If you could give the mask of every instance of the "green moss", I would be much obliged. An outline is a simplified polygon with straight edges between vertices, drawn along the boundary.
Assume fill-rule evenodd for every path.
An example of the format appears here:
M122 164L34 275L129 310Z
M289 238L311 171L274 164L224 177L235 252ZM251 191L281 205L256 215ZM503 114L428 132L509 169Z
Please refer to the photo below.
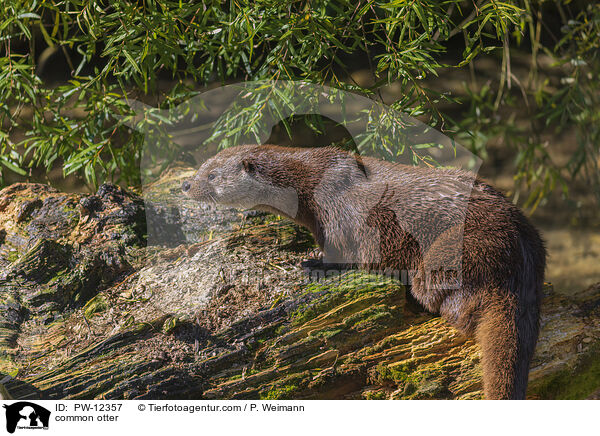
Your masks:
M272 309L276 307L283 301L284 301L286 296L285 293L281 292L276 296L276 297L270 307L270 309Z
M55 273L55 275L48 280L47 285L51 286L55 284L65 276L68 275L68 274L70 270L66 269L64 269Z
M298 390L298 386L294 385L288 385L280 387L274 388L264 393L260 393L260 400L270 400L289 399L293 398L293 393Z
M408 380L418 384L428 380L437 379L443 376L443 368L438 364L429 364L422 367L423 368L418 368L414 371L409 374Z
M11 357L7 355L1 355L0 353L0 373L5 374L17 374L19 371L19 367L16 365Z
M242 377L249 377L254 374L261 372L257 369L253 368L248 368L244 374L243 369L240 372L230 376L225 377L224 381L229 382L242 379Z
M380 326L389 325L400 318L401 314L400 313L392 314L388 305L375 305L367 308L344 319L344 325L349 328L353 328L358 329L363 328L370 324L374 324Z
M585 399L600 388L600 345L595 345L579 363L573 370L565 370L558 373L551 377L545 378L540 382L536 383L530 383L528 391L528 396L544 399Z
M19 257L19 252L16 250L10 250L5 257L6 260L11 263L17 261Z
M325 329L317 332L313 332L312 331L311 336L316 337L323 339L329 339L344 331L344 329L332 327L334 328Z
M356 312L362 309L371 308L374 303L367 297L380 298L390 297L396 295L404 296L403 286L398 282L388 278L356 271L349 271L339 276L331 277L320 282L308 284L304 290L308 293L316 293L320 294L316 299L301 307L292 315L293 325L302 324L346 302L363 299L362 307L353 306L351 311ZM356 320L364 320L366 314L360 315L356 314Z
M438 364L425 364L418 366L411 360L401 362L388 365L384 364L379 364L371 378L371 382L378 384L397 384L399 388L403 389L402 394L394 398L415 399L450 398L452 395L447 386L447 376L442 366Z
M412 361L406 361L401 363L395 363L391 365L381 364L378 365L375 370L375 374L376 382L380 383L384 383L385 381L402 382L407 381L409 377L415 369L415 363Z
M66 201L63 206L63 211L69 215L73 214L77 216L78 217L79 216L78 207L78 203L77 203L73 201Z
M387 395L385 391L379 390L377 391L368 391L364 393L364 398L368 400L385 400L387 399Z
M294 373L287 376L262 390L259 395L260 399L289 399L298 398L298 393L302 391L306 388L307 384L313 377L310 371L301 371L303 372Z
M423 399L446 398L451 398L451 393L447 387L446 378L446 373L440 364L427 364L408 374L406 378L404 392L405 398L410 399Z

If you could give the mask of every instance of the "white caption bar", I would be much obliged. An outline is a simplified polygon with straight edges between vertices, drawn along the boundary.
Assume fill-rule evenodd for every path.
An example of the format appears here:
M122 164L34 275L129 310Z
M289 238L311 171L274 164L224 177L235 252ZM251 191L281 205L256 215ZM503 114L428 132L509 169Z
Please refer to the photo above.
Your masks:
M598 401L526 401L522 402L474 401L455 402L449 401L261 401L248 400L222 401L18 401L1 401L0 434L35 435L129 434L160 435L178 434L237 435L300 435L307 436L346 434L352 435L389 434L424 435L441 433L445 436L477 434L542 434L546 435L585 434L598 434L597 421Z

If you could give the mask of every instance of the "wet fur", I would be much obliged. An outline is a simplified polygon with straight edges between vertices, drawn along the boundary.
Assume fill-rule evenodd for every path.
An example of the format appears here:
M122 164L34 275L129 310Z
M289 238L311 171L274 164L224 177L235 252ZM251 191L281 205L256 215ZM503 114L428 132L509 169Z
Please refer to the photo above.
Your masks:
M536 230L516 207L495 189L467 172L407 166L354 155L335 148L293 148L247 145L224 150L206 162L186 186L188 195L200 201L211 201L229 206L260 209L284 215L309 229L324 252L324 259L332 263L349 263L368 269L389 269L413 271L411 291L416 300L428 310L440 314L452 325L465 334L475 338L481 344L485 399L525 399L529 368L539 331L539 312L546 254L542 240ZM462 272L462 281L459 288L446 287L436 276L423 274L424 266L457 264ZM462 250L455 249L460 242Z

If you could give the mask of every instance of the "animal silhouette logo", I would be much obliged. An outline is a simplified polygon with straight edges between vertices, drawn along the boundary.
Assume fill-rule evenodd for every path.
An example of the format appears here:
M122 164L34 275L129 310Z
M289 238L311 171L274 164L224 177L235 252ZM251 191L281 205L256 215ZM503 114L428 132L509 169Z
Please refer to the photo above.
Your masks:
M43 407L33 403L24 401L11 404L12 405L4 405L6 417L6 428L9 433L14 433L17 428L22 429L48 429L50 416L51 412Z

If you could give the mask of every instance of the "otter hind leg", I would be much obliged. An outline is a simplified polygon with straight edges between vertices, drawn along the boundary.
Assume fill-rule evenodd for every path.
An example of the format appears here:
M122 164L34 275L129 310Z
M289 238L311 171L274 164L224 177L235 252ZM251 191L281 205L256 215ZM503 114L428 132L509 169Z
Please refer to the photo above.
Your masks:
M525 307L519 307L513 294L502 296L497 295L489 299L483 310L477 327L476 336L482 350L483 380L485 399L525 399L528 379L529 367L539 332L538 319L538 308L533 306Z

